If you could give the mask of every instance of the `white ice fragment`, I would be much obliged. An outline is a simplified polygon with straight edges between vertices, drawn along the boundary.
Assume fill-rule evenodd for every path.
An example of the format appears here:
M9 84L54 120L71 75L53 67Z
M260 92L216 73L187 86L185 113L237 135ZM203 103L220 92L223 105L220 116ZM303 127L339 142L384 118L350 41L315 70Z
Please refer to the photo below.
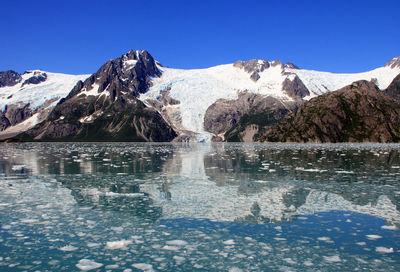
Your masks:
M230 239L231 240L227 240L222 243L225 245L234 245L235 244L234 240Z
M161 249L165 250L174 251L178 251L180 248L176 246L172 246L166 245Z
M297 171L312 172L327 172L327 170L319 169L308 168L308 169L301 167L296 167L295 171L296 169Z
M340 255L335 255L331 256L323 256L324 260L327 262L341 262L341 260L339 256Z
M286 263L294 265L295 264L297 263L290 258L285 258L283 259Z
M70 245L66 245L66 246L59 248L59 250L67 252L74 251L78 249L77 247Z
M330 237L318 237L317 240L326 242L330 242L331 241Z
M237 267L233 267L229 269L229 272L242 272L243 270Z
M90 247L98 247L102 244L98 243L89 242L88 244L87 242L87 246Z
M134 263L136 264L132 264L132 268L133 267L140 270L145 271L149 271L147 272L154 271L152 266L151 264L141 263Z
M369 234L371 235L366 235L367 239L372 240L376 240L381 238L383 237L379 235Z
M132 240L122 240L118 241L111 241L106 243L106 247L109 249L120 249L126 247L128 245L132 244Z
M380 247L376 247L376 252L383 253L392 253L394 252L393 248Z
M13 165L12 168L13 171L19 171L25 168L27 166L23 165Z
M303 264L308 267L315 265L309 260L306 260L306 262L305 260Z
M105 196L112 197L123 197L121 196L128 197L140 197L145 195L142 193L117 193L111 192L107 192L106 191Z
M99 268L103 266L103 264L95 262L95 261L88 259L81 259L76 266L76 267L80 269L80 270L87 271Z
M397 227L393 225L392 226L384 225L380 227L383 229L390 230L397 230Z
M172 241L168 241L165 243L169 245L180 246L186 246L188 243L186 241L180 240L170 240Z
M176 262L178 265L184 262L185 260L185 258L180 256L173 256L173 258Z

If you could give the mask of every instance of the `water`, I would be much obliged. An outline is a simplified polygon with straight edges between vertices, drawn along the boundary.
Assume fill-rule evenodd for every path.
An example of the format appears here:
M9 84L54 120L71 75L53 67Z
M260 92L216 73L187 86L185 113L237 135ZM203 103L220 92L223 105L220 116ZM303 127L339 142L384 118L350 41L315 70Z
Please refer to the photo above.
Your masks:
M248 144L179 144L91 143L30 143L1 145L0 154L0 271L184 271L400 271L400 145L364 144L360 145Z

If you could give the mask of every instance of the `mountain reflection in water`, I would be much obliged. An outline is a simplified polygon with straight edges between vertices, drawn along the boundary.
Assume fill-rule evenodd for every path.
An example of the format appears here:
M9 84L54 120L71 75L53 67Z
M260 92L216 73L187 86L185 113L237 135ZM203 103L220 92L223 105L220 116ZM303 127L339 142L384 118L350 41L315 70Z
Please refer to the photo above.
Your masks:
M82 256L95 260L92 264L114 267L118 263L119 268L145 267L157 270L226 270L240 268L246 270L305 270L309 267L318 270L352 270L356 268L373 271L393 271L400 265L398 257L400 250L400 145L364 144L236 144L224 143L212 144L132 143L25 143L21 144L4 144L0 150L0 242L0 248L4 256L0 256L0 270L17 271L21 269L60 270L62 265L67 270L75 269ZM45 259L49 256L60 261L43 263L32 259ZM20 260L27 247L32 251L31 257ZM23 245L19 237L26 237Z

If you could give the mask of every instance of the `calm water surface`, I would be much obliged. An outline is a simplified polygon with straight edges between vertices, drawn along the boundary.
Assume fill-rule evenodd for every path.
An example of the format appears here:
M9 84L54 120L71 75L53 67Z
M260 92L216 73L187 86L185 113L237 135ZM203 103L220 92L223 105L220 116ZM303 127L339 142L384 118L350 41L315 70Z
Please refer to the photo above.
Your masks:
M0 271L194 271L400 271L400 145L375 145L235 144L146 144L124 143L31 143L27 144L4 144L0 146Z

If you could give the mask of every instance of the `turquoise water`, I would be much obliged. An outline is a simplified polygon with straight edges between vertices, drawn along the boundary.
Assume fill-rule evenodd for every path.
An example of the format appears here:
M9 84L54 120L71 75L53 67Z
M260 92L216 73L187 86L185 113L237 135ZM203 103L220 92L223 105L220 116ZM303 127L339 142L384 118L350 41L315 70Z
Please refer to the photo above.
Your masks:
M3 144L0 150L0 271L273 271L400 271L400 145L359 144L306 145L302 144L147 144L123 143L36 143L32 144Z

